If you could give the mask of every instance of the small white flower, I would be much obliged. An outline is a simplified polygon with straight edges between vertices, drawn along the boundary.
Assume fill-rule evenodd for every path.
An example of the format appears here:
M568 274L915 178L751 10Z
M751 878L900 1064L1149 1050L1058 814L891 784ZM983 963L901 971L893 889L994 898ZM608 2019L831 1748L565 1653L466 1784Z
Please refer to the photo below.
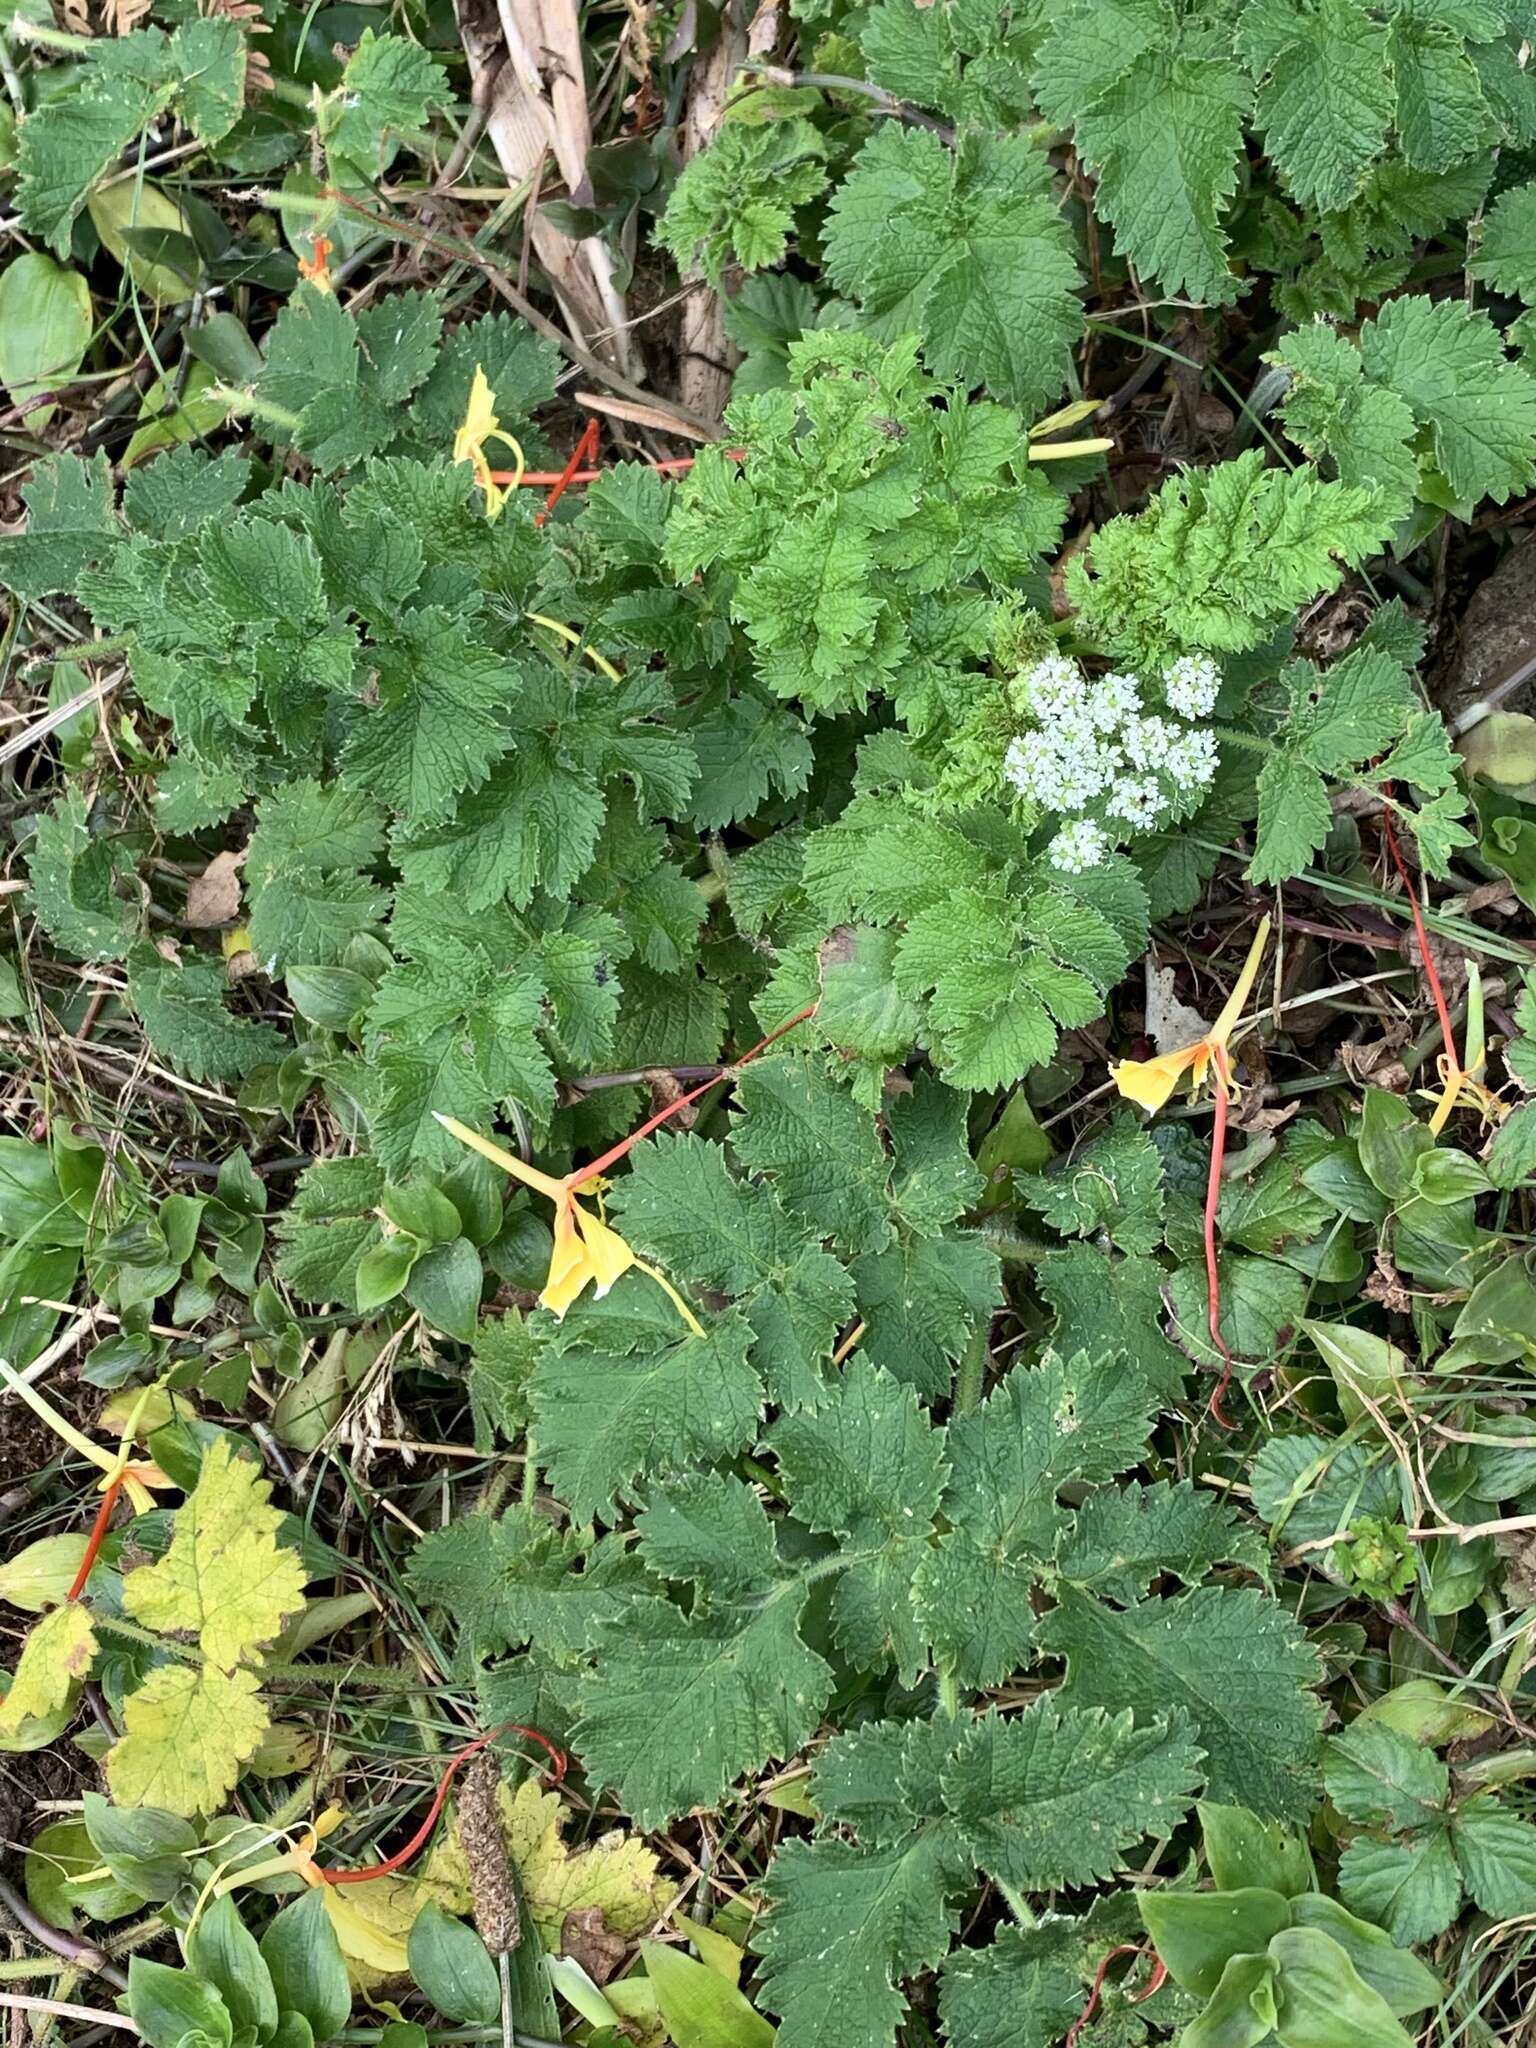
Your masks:
M1155 824L1166 812L1168 805L1163 789L1153 777L1123 778L1114 783L1106 806L1110 814L1139 829L1145 829Z
M1191 720L1208 716L1214 708L1220 685L1220 676L1215 663L1205 656L1182 656L1164 669L1163 679L1167 701L1172 710Z
M1214 777L1218 763L1215 735L1207 728L1195 728L1185 733L1170 746L1165 763L1166 771L1180 789L1187 791L1206 787Z
M1085 680L1078 664L1067 656L1055 654L1042 660L1026 673L1022 680L1024 702L1044 724L1082 698Z
M1076 820L1065 826L1049 844L1048 857L1053 865L1064 872L1077 873L1101 864L1108 850L1109 843L1101 828L1087 820Z
M1119 748L1108 745L1091 732L1063 727L1043 734L1051 767L1048 801L1051 807L1063 811L1081 810L1103 793L1124 762Z
M1117 672L1103 676L1089 691L1087 701L1088 716L1096 730L1106 734L1118 730L1125 721L1140 714L1142 707L1140 684L1134 676Z
M1134 767L1144 772L1160 769L1166 765L1170 749L1177 740L1179 729L1166 719L1154 715L1129 719L1124 727L1123 736L1126 755Z
M1017 791L1028 799L1039 800L1037 769L1040 751L1039 735L1018 736L1011 742L1004 759L1004 775Z

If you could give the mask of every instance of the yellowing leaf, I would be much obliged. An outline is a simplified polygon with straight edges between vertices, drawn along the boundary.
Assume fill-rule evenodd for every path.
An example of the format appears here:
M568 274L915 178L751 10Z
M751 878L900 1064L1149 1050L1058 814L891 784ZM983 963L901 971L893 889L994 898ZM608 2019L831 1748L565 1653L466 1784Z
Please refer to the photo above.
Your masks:
M733 1985L738 1985L745 1953L741 1946L724 1933L698 1920L679 1914L674 1917L674 1925L687 1936L697 1950L701 1961Z
M231 1670L245 1655L277 1634L285 1617L301 1606L305 1576L297 1552L276 1543L281 1516L268 1504L271 1490L254 1464L236 1454L226 1438L216 1438L208 1449L195 1490L176 1515L173 1542L158 1564L129 1573L123 1584L124 1607L141 1624L160 1631L197 1631L202 1652L222 1670Z
M513 1792L501 1786L497 1796L508 1853L515 1867L526 1907L550 1953L560 1953L564 1917L573 1910L598 1907L611 1930L622 1935L635 1935L659 1918L672 1893L660 1879L657 1859L639 1837L613 1829L582 1850L572 1853L562 1839L566 1811L557 1793L542 1791L536 1781L526 1780ZM468 1874L457 1828L435 1846L423 1878L447 1910L468 1910Z
M654 1985L647 1976L632 1975L609 1982L604 1988L604 1997L621 2019L624 2036L635 2043L635 2048L663 2048L670 2038Z
M84 1559L90 1541L84 1531L75 1531L39 1538L0 1564L0 1598L27 1612L38 1613L63 1603Z
M58 1607L42 1619L27 1637L10 1691L0 1705L0 1736L9 1739L19 1736L26 1720L49 1716L66 1703L72 1687L84 1678L98 1647L88 1611L76 1602Z
M128 1387L113 1392L103 1404L98 1417L98 1427L103 1434L118 1436L132 1424L134 1442L146 1445L150 1435L179 1419L197 1419L198 1407L187 1394L153 1386L148 1388Z
M675 2048L772 2048L777 2030L756 2011L734 1984L678 1949L654 1941L641 1944L647 1974L655 1989L662 2018Z
M323 1886L323 1904L338 1939L354 1986L365 1990L408 1970L406 1938L428 1896L424 1887L408 1879L386 1878L342 1890L330 1884Z
M124 1737L107 1753L106 1770L111 1797L123 1806L155 1806L183 1816L217 1811L239 1778L241 1766L254 1753L268 1725L268 1712L259 1697L257 1677L244 1670L230 1674L178 1664L159 1667L123 1704Z

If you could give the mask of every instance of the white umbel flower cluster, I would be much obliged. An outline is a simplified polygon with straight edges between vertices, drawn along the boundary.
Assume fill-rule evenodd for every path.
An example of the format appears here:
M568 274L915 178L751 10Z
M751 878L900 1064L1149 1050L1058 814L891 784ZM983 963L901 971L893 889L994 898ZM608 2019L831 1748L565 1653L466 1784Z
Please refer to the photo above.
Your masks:
M1164 693L1169 708L1182 717L1192 720L1208 717L1214 709L1220 686L1220 675L1214 663L1205 656L1182 656L1163 670Z
M1078 819L1065 826L1050 843L1048 853L1053 865L1066 872L1076 873L1100 865L1110 849L1110 843L1104 832L1090 820Z
M1145 684L1133 674L1113 672L1091 682L1072 658L1053 653L1019 679L1018 701L1033 723L1010 743L1004 762L1005 779L1028 801L1064 819L1047 852L1051 862L1067 873L1099 866L1117 843L1192 812L1216 772L1216 735L1206 726L1185 722L1205 718L1214 707L1221 682L1215 664L1205 657L1183 656L1162 671L1162 695L1168 715L1147 705Z

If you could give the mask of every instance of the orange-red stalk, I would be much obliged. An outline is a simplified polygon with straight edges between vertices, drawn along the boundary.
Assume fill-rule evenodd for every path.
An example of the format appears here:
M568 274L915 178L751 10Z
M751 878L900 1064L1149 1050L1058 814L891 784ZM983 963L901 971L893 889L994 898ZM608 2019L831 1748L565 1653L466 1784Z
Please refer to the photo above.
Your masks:
M1212 1342L1223 1361L1222 1374L1208 1404L1208 1413L1221 1429L1230 1430L1236 1426L1223 1413L1222 1400L1231 1381L1235 1362L1220 1328L1221 1301L1217 1241L1217 1215L1220 1198L1230 1102L1230 1072L1225 1044L1211 1043L1215 1111L1204 1215L1204 1245L1208 1290L1208 1330Z
M503 1734L518 1734L542 1746L551 1758L549 1777L552 1783L562 1783L568 1763L564 1752L539 1731L516 1724L504 1724L476 1738L456 1751L444 1768L431 1805L421 1825L402 1848L378 1864L353 1868L325 1869L320 1872L325 1882L336 1885L365 1882L395 1874L424 1848L431 1837L454 1778L461 1765Z
M1124 1955L1140 1955L1147 1952L1141 1945L1127 1943L1112 1949L1101 1962L1094 1979L1086 2006L1065 2036L1065 2048L1074 2048L1084 2028L1090 2024L1096 2012L1107 1972L1112 1962ZM1155 1968L1148 1985L1131 2000L1131 2004L1139 2004L1153 1997L1167 1980L1167 1966L1154 1952Z
M1390 855L1407 895L1425 974L1433 997L1444 1042L1445 1052L1451 1071L1455 1070L1457 1059L1452 1022L1448 1005L1433 956L1416 889L1400 850L1389 808L1384 808L1382 814L1383 833ZM1386 795L1390 803L1390 790Z
M817 1007L814 1002L769 1034L719 1073L686 1092L647 1119L626 1137L587 1165L568 1176L568 1183L573 1189L599 1175L627 1155L633 1146L741 1067L753 1060L775 1042L812 1015Z
M547 497L543 510L535 515L535 525L542 526L566 490L580 471L583 463L595 459L599 444L600 424L596 418L589 419L565 468L555 479Z
M76 1601L82 1592L96 1560L109 1525L111 1513L123 1483L120 1478L111 1482L105 1490L88 1539L87 1547L78 1571L66 1597L66 1604Z

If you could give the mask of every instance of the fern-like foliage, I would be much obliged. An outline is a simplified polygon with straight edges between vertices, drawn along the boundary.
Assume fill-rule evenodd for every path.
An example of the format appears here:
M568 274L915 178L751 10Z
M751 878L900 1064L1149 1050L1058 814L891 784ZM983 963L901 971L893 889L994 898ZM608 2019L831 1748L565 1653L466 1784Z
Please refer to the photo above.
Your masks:
M1186 647L1238 652L1257 648L1308 598L1336 586L1345 570L1384 544L1393 521L1377 490L1366 486L1323 481L1316 473L1267 468L1262 450L1252 450L1234 460L1167 483L1142 513L1110 521L1095 538L1090 558L1069 564L1069 584L1085 631L1113 654L1141 661Z

